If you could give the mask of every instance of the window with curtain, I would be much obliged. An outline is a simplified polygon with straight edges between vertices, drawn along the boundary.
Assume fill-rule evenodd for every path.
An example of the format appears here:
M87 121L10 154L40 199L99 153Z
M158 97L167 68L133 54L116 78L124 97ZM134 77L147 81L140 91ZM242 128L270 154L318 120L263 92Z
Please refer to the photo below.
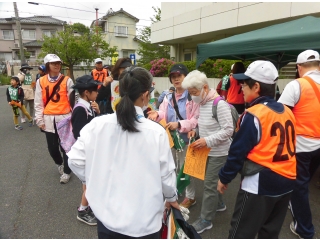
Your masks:
M115 36L126 37L128 36L128 27L124 26L115 26Z
M53 30L43 30L43 35L48 36L46 37L51 37L55 35L55 31Z
M27 40L36 40L36 31L34 30L22 30L22 39Z
M14 34L12 30L3 30L3 39L6 40L14 40Z

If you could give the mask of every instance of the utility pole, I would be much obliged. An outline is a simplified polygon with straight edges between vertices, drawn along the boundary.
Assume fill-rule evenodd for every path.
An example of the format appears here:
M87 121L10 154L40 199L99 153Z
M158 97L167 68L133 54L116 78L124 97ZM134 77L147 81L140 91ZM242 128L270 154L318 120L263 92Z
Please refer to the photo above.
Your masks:
M98 10L100 9L96 8L95 7L96 13L96 32L98 35Z
M17 28L19 41L20 54L21 64L25 63L25 59L23 46L22 39L22 34L21 29L20 20L19 16L16 2L13 2L15 14Z

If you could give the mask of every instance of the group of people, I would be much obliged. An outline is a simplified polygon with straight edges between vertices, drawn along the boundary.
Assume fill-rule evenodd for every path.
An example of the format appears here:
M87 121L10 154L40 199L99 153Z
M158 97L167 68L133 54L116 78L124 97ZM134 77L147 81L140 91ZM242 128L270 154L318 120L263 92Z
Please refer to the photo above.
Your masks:
M228 185L240 172L241 182L232 217L229 238L278 238L289 204L293 218L289 229L301 238L313 238L314 232L308 196L308 184L319 165L320 114L314 111L320 111L320 86L319 53L308 49L297 57L297 70L300 77L286 86L279 100L275 100L278 71L270 61L253 61L246 70L241 62L235 62L228 80L228 94L225 101L219 101L217 105L217 119L212 117L212 106L219 93L209 85L206 75L198 70L190 72L184 64L174 64L169 71L169 81L174 87L163 94L163 99L158 110L144 112L148 104L153 90L151 74L146 69L132 65L130 58L120 58L113 67L107 66L103 67L101 58L95 60L96 67L90 75L81 76L73 83L72 79L61 74L61 60L56 54L49 54L44 58L45 74L36 82L34 102L36 124L45 134L49 152L61 175L60 183L68 183L71 171L81 180L83 191L77 219L91 225L98 225L98 238L160 238L164 208L189 208L196 203L196 191L193 177L187 187L184 200L178 203L176 174L183 166L188 146L197 149L205 147L210 148L207 160L201 208L198 219L191 224L199 234L212 227L216 212L227 210L222 194L228 189ZM57 127L58 121L71 116L73 136L77 140L68 153L61 147ZM182 149L171 148L166 130L177 131L184 144ZM115 80L119 81L120 100L113 112L112 105L111 83ZM8 100L19 102L19 89L15 84L19 79L13 77ZM241 115L235 130L229 104L233 104ZM165 128L158 124L162 119L166 122ZM190 144L190 138L196 138L194 142Z

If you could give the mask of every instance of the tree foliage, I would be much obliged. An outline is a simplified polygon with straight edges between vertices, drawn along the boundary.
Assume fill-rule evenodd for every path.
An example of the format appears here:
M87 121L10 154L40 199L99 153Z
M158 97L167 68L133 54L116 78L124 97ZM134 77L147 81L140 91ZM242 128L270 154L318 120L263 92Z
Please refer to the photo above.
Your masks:
M152 44L151 41L151 26L146 26L139 30L139 32L138 37L140 41L139 42L139 46L137 51L138 53L141 57L138 61L139 64L144 65L151 62L152 60L157 59L166 58L170 58L170 46L166 46L157 44ZM161 9L158 7L152 7L155 12L155 15L149 19L154 23L157 22L161 20Z
M82 28L80 24L75 24L71 25L67 25L63 31L57 32L56 36L50 37L44 36L44 42L42 46L42 51L39 57L43 57L50 52L59 56L63 62L63 65L69 68L71 78L74 79L73 73L73 69L74 65L79 65L81 62L85 62L89 65L95 58L100 57L103 59L107 57L116 57L116 47L110 47L108 43L103 39L102 33L100 28L96 29L92 31Z

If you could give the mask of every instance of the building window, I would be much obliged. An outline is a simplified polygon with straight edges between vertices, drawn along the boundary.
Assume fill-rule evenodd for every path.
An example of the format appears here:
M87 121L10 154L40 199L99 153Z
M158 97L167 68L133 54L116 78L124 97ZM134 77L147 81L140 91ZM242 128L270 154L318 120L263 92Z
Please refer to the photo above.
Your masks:
M12 60L12 53L0 52L0 61L7 61Z
M192 53L184 53L184 61L191 61L192 59Z
M6 40L14 40L14 35L12 30L3 30L3 39Z
M27 40L36 40L36 31L34 30L22 30L22 39Z
M44 35L48 37L53 37L55 35L56 31L52 30L43 30L43 35Z
M36 51L27 51L30 53L30 57L36 57Z
M127 58L126 57L130 58L130 54L135 54L135 51L133 50L125 50L121 51L123 52L123 58Z
M108 29L108 22L106 21L104 25L104 30L107 34L109 30Z
M122 26L115 26L115 36L126 37L128 36L128 27Z

